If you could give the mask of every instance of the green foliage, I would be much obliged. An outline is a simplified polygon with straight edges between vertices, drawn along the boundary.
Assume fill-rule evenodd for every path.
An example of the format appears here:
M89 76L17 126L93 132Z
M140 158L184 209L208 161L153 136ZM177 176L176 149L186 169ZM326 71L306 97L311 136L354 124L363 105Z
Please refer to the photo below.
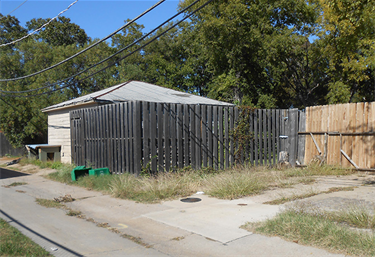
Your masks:
M190 20L183 22L141 50L121 61L119 59L132 52L143 43L139 43L91 70L95 75L82 81L88 73L71 77L132 43L144 35L144 25L134 23L113 37L110 45L104 42L63 65L34 77L17 81L0 83L0 90L15 91L35 89L69 77L69 88L60 88L67 83L60 83L51 87L29 93L47 93L36 97L24 98L0 97L0 128L15 147L26 143L45 142L47 133L47 115L39 110L51 105L103 89L128 80L139 80L216 99L259 108L288 108L292 106L299 108L315 105L375 100L375 46L374 42L375 22L375 2L368 0L353 1L341 0L278 0L272 1L218 0L211 3L192 16ZM90 38L83 29L66 17L60 17L38 33L16 44L0 48L0 78L14 78L34 73L59 62L97 41ZM36 18L27 22L24 28L14 16L3 17L0 13L0 43L10 42L23 36L48 20ZM159 35L172 26L171 22L143 40L148 43L154 36ZM194 0L180 1L180 9L186 6ZM109 64L115 64L103 72L95 73Z
M329 92L327 95L328 103L330 104L334 104L345 103L349 102L350 98L350 87L341 82L334 82L336 83L331 83L328 85L329 91Z
M230 130L230 136L233 138L234 142L237 142L237 148L235 152L235 157L237 162L241 162L240 161L244 156L246 149L249 149L250 145L250 143L253 139L254 135L253 136L253 132L250 131L250 126L249 119L250 121L250 116L254 111L256 109L246 106L240 106L239 109L239 117L235 127L231 132Z

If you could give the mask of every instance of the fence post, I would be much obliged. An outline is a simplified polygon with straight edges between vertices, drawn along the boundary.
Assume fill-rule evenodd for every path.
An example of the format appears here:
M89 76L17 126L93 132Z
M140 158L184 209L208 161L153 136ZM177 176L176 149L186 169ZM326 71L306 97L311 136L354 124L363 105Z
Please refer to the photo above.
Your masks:
M305 146L305 135L299 135L298 138L298 160L300 164L304 164ZM298 131L301 132L305 132L306 126L306 116L305 112L301 111L298 111L299 117L299 122Z

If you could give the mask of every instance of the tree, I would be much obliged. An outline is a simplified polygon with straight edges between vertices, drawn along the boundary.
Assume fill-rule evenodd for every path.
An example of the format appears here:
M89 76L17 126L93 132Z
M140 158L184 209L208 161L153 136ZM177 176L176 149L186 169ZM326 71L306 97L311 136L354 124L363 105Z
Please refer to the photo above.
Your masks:
M326 72L329 77L329 86L331 90L326 99L332 103L347 101L355 102L358 101L368 101L375 100L375 87L374 83L375 65L375 2L370 0L346 1L348 0L319 0L322 12L320 23L322 29L319 36L322 42L323 55L330 60ZM334 92L349 94L340 97Z
M213 76L209 86L210 96L216 96L220 88L220 95L230 101L240 103L245 100L256 105L260 96L268 102L280 96L274 95L280 85L280 80L271 76L275 69L280 69L281 60L294 48L295 37L305 37L309 32L316 18L315 6L302 0L295 1L289 0L268 1L264 0L259 0L252 2L241 0L233 0L229 1L214 1L199 12L193 17L195 37L202 47L202 54L207 61L206 66ZM181 4L182 8L192 1L185 1Z
M71 45L73 44L81 47L85 44L90 42L90 39L82 28L80 28L77 24L71 23L71 19L61 16L54 20L37 33L33 35L36 40L41 40L53 46ZM26 25L27 29L30 31L36 30L48 22L51 18L44 19L41 18L37 19L33 19L27 22Z

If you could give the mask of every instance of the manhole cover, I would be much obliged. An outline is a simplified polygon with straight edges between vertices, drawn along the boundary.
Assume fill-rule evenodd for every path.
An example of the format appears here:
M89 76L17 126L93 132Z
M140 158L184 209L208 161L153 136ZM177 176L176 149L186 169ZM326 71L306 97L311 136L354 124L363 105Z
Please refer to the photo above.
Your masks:
M196 202L198 202L202 200L199 198L186 198L182 199L179 201L191 203Z

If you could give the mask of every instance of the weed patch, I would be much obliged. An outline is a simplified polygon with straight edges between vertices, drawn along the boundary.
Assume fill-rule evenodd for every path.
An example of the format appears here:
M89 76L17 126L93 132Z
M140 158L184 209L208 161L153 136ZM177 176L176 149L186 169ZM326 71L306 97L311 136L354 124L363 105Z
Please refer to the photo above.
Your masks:
M264 202L263 204L275 205L284 204L284 203L293 201L308 198L317 195L321 194L325 194L337 192L342 191L353 191L355 187L333 187L335 188L330 188L329 190L318 192L312 192L299 195L293 195L289 197L281 197L281 198L270 201Z
M40 205L47 208L63 208L66 207L62 204L54 200L38 198L36 198L36 202Z
M3 187L7 188L19 186L23 185L27 185L27 183L25 182L14 182L8 185L4 186Z
M373 235L357 232L341 226L330 220L307 213L298 213L291 210L287 210L271 220L256 224L247 224L243 227L255 232L271 236L278 236L291 241L302 244L320 247L333 251L337 251L353 255L375 256L375 239Z

